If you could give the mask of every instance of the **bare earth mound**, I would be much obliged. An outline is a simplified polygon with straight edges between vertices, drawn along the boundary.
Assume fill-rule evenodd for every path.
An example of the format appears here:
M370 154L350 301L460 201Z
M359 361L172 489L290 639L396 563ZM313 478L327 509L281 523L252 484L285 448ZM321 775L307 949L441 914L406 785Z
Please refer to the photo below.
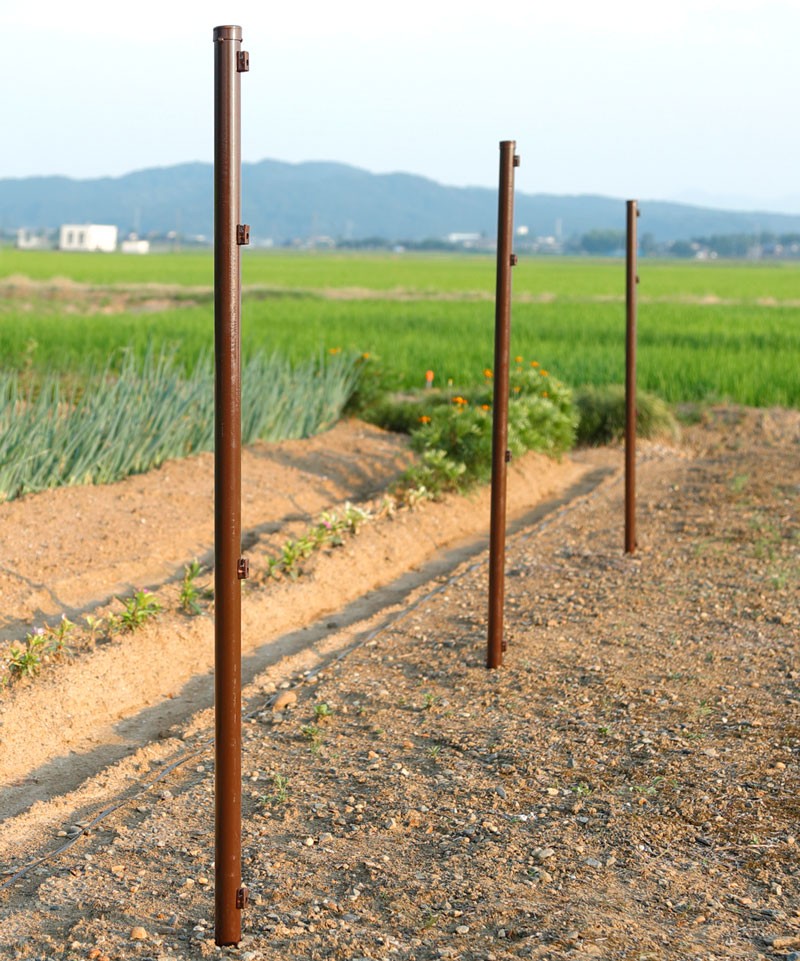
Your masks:
M600 958L619 959L790 957L800 946L798 827L800 812L800 666L798 654L800 419L795 412L719 410L691 431L680 447L643 445L639 471L639 551L623 556L621 452L593 452L556 465L537 457L517 465L510 504L513 515L555 499L509 538L506 619L509 648L502 671L485 671L486 553L481 553L423 583L432 553L487 530L486 492L380 518L292 584L253 579L243 601L250 662L245 739L244 882L252 892L239 951L213 946L213 752L210 710L187 716L208 703L210 618L180 616L174 603L156 625L60 664L2 694L0 758L4 820L0 846L0 954L24 958L194 958L232 952L248 959ZM209 463L200 458L106 489L63 490L3 506L2 627L4 640L18 639L37 617L101 610L113 593L148 584L168 600L183 563L211 548ZM321 510L347 500L372 502L408 456L399 439L350 423L315 441L252 450L244 520L254 567ZM396 580L412 565L422 568L418 587ZM370 606L364 596L388 584L393 589Z

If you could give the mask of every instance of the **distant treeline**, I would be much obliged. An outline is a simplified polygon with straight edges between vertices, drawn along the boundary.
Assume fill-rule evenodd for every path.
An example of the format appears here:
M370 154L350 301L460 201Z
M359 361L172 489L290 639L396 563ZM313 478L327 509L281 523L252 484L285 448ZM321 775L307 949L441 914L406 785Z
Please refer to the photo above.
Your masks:
M765 231L757 234L714 235L707 237L698 237L693 242L705 249L710 250L723 257L739 257L759 253L765 256L778 256L783 257L800 255L800 233L792 233L778 234Z
M639 237L639 254L645 256L688 258L724 258L771 257L781 259L800 258L800 233L777 233L766 231L756 233L717 234L667 242L657 242L651 234L645 233ZM518 239L514 247L522 252L603 256L620 256L624 254L627 236L623 230L603 229L590 231L561 243L552 243L547 248L526 239ZM358 240L344 240L336 242L336 248L362 250L395 250L399 248L412 251L466 251L484 252L492 246L491 238L483 238L469 246L435 238L418 241L412 240L397 242L381 237L371 237Z
M639 236L639 256L693 259L739 258L787 260L800 258L800 232L775 233L768 230L755 233L714 234L670 241L657 241L652 233L646 232ZM326 237L298 238L268 245L254 244L254 248L265 246L281 249L331 249L363 251L472 253L484 255L495 250L495 238L485 233L464 242L435 237L395 240L378 235L354 239ZM614 229L594 229L565 240L524 236L516 237L514 245L516 252L527 254L624 257L626 242L625 230ZM164 234L150 232L145 235L155 252L211 248L211 240L175 233ZM57 232L53 229L40 231L41 249L57 249ZM16 232L0 229L0 246L12 246L16 240Z
M657 243L652 234L644 233L639 239L639 252L645 256L669 256L686 258L721 257L728 258L753 257L800 258L800 233L778 233L763 231L756 233L717 234L695 237L689 240L677 240L665 243ZM624 252L626 241L625 232L620 230L593 230L566 242L563 253L601 255L615 255Z

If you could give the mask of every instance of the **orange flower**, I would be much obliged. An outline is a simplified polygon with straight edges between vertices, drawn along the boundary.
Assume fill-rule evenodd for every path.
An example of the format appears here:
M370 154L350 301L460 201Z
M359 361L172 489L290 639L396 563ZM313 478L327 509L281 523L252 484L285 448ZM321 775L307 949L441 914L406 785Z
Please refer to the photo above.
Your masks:
M540 372L541 376L546 377L548 376L548 372L544 369L543 368Z
M539 362L534 360L535 361L531 361L531 366L535 368L539 366Z
M493 377L493 373L491 369L486 368L483 372L486 379L490 379Z
M547 391L540 392L542 397L547 398L549 397L549 395Z
M469 402L460 395L453 398L453 403L459 406L464 406Z
M523 360L523 357L521 356L517 356L515 357L515 361L517 364L521 364Z
M425 424L430 423L431 419L430 416L426 415L421 415L418 419L420 423Z
M487 404L483 404L482 406L481 404L481 409L485 411L490 411L491 409L491 405Z
M337 354L341 352L341 347L331 347L333 348L329 348L328 353L332 355L333 355Z
M521 389L522 388L518 385L513 387L513 389L515 393L520 393Z

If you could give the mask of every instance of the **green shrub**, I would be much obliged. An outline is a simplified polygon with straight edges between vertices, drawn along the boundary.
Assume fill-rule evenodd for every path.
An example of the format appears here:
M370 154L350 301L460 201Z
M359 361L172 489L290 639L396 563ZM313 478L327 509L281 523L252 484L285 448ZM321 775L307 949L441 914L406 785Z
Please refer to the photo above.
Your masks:
M585 386L576 391L575 399L580 418L577 433L577 443L584 446L597 446L618 441L624 436L626 419L625 388L621 385ZM660 436L676 437L678 432L677 422L668 405L660 398L650 393L637 391L637 411L636 424L638 437L649 438Z
M486 483L491 477L493 420L491 372L487 371L484 384L461 392L426 390L373 408L372 414L377 422L410 432L412 447L422 455L420 462L409 469L401 479L401 487L423 487L433 495L452 490L465 490L477 483ZM573 446L578 418L570 390L560 382L537 368L523 369L519 367L511 373L508 409L508 448L515 457L532 449L553 456L558 456Z

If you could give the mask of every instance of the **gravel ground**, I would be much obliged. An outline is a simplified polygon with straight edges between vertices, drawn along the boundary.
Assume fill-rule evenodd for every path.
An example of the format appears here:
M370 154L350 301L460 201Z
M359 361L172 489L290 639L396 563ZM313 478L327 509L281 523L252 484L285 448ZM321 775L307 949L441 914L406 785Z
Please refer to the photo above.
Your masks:
M243 879L251 894L239 948L215 947L213 911L213 750L208 716L127 760L115 807L100 817L89 791L64 812L63 836L44 846L49 859L15 876L36 852L24 852L8 865L0 902L0 955L12 958L295 959L637 959L800 958L800 770L800 668L797 591L800 568L800 417L793 412L719 409L689 431L681 447L644 447L639 470L639 550L630 558L622 553L622 480L619 471L593 491L511 538L507 546L506 663L497 672L484 669L487 571L485 554L423 590L390 618L364 626L348 653L331 660L296 657L269 670L252 684L244 733Z

